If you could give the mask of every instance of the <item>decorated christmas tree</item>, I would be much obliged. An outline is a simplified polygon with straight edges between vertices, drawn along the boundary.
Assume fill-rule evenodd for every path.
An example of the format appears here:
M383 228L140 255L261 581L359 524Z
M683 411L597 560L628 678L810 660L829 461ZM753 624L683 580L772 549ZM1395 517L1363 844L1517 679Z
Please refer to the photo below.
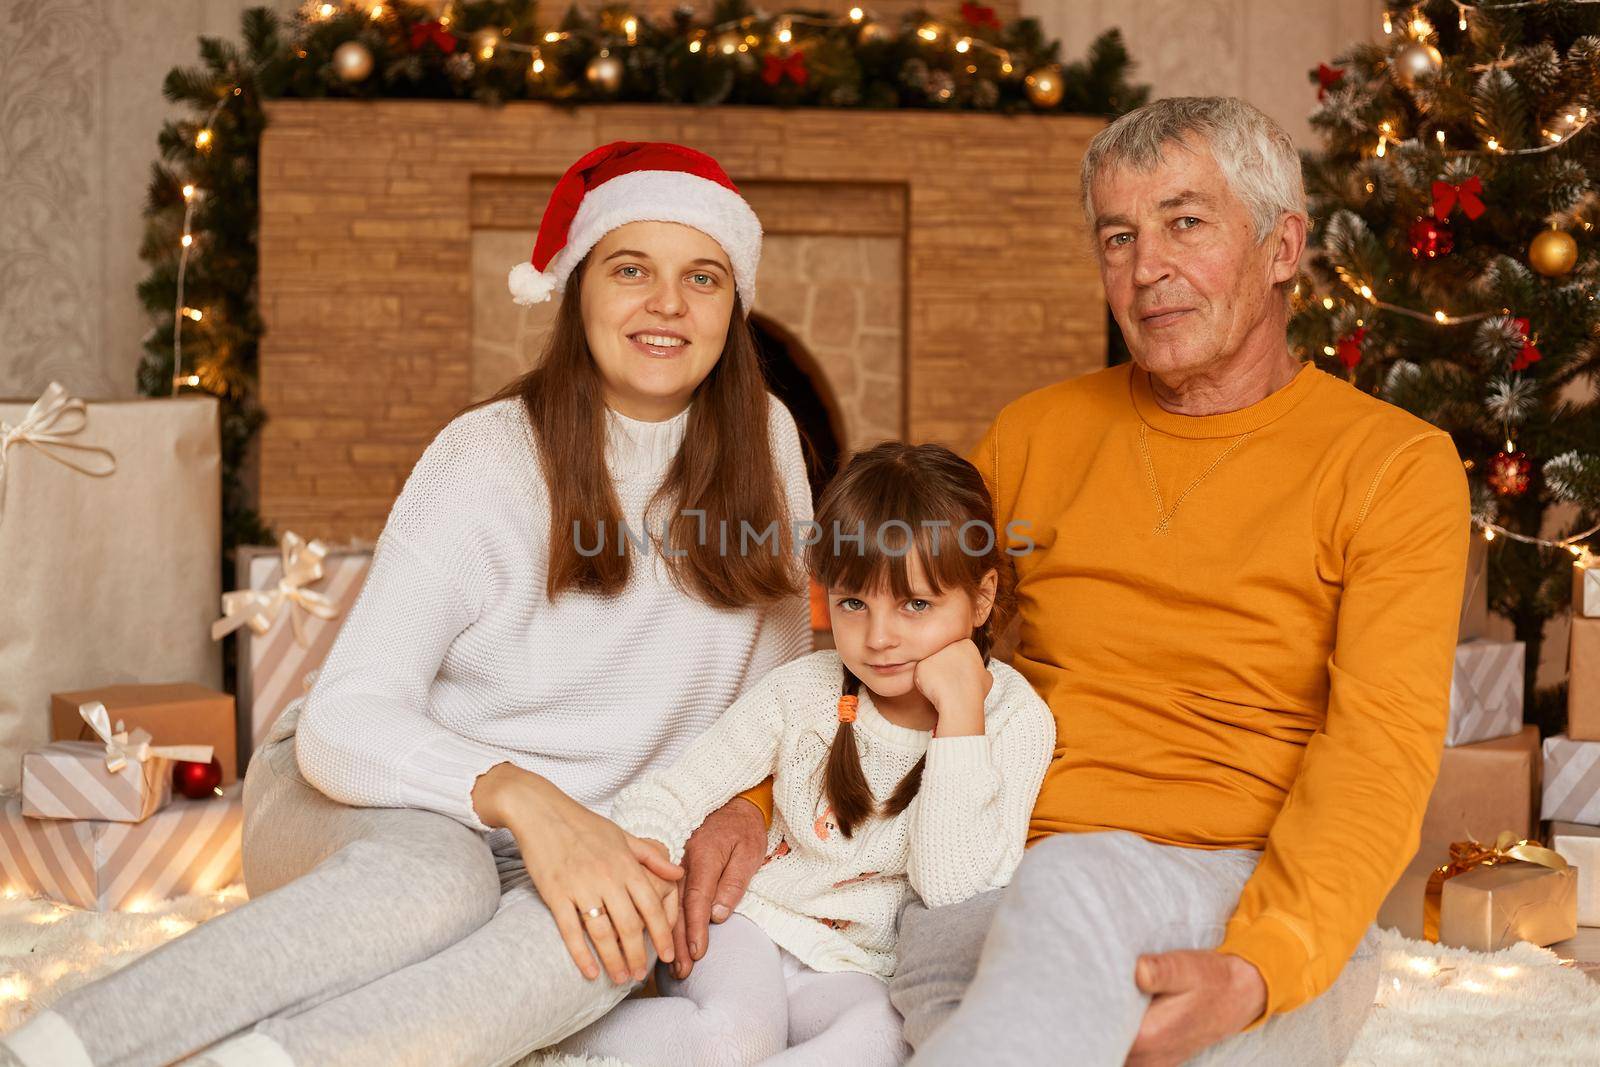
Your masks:
M1600 118L1600 5L1593 0L1390 4L1376 42L1359 44L1312 74L1321 100L1312 118L1324 147L1305 161L1314 232L1305 273L1295 291L1291 338L1304 356L1450 432L1469 472L1477 535L1490 541L1488 588L1491 608L1509 618L1526 647L1530 693L1545 622L1569 604L1572 564L1594 545L1600 516L1600 300L1600 187L1600 129L1590 129ZM1560 725L1559 701L1552 692L1536 702L1529 717L1550 731Z

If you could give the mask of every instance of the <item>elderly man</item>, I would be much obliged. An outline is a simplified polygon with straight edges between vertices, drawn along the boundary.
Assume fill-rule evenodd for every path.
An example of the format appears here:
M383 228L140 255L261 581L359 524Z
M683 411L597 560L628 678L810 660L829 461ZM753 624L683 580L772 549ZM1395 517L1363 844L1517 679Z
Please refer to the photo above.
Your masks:
M1009 888L938 910L911 903L901 916L901 970L890 987L920 1064L1176 1064L1213 1045L1223 1063L1338 1063L1366 1015L1378 973L1369 945L1348 962L1412 851L1440 755L1470 528L1463 467L1448 435L1294 358L1286 342L1287 299L1308 230L1298 157L1285 133L1263 114L1237 99L1162 99L1117 120L1092 141L1082 167L1082 190L1106 293L1134 362L1030 393L1003 409L972 457L995 495L998 522L1028 521L1036 549L1014 558L1021 614L1016 666L1051 705L1059 725L1055 755L1034 811L1027 854Z

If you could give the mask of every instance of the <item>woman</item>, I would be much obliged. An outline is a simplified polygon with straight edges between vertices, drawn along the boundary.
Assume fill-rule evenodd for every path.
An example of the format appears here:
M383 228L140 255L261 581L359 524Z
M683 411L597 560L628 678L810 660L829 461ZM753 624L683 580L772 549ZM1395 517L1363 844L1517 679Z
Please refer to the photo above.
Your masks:
M584 156L555 188L530 263L513 270L510 285L522 304L564 295L542 364L491 401L459 416L430 444L391 511L364 589L304 704L285 714L246 776L245 869L254 900L60 1001L5 1041L22 1064L140 1064L171 1061L229 1035L200 1061L216 1064L498 1064L559 1040L611 1009L659 958L672 960L678 869L660 846L628 835L604 816L615 792L647 771L667 765L748 686L772 668L809 651L808 616L788 528L812 514L798 434L787 411L767 394L747 322L760 243L759 221L713 159L676 145L615 143ZM723 552L717 530L778 526L781 551Z

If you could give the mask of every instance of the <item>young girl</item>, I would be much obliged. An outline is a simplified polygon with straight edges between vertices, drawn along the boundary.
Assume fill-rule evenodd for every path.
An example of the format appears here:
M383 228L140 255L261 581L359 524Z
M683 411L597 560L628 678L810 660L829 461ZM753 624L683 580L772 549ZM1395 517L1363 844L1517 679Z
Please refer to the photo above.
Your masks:
M810 570L827 591L836 650L813 653L767 673L667 769L649 775L618 794L612 817L632 834L664 843L675 861L702 816L771 775L774 807L766 860L728 921L713 928L707 953L682 982L659 968L660 998L628 999L599 1022L558 1046L561 1051L616 1057L636 1066L759 1062L871 1065L901 1063L909 1053L884 981L895 972L896 915L910 892L937 907L1007 884L1022 855L1029 814L1054 747L1054 722L1045 704L1015 670L987 657L1006 566L985 485L973 466L940 446L885 443L855 457L824 493L817 518L822 537L810 548Z

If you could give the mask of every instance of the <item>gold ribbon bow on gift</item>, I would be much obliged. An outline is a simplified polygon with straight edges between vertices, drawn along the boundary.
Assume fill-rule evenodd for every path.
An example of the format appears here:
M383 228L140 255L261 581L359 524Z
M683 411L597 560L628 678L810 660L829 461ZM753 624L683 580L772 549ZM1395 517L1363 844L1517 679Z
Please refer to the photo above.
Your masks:
M1474 840L1450 844L1450 860L1433 871L1426 886L1424 905L1424 939L1437 943L1439 933L1443 884L1451 878L1481 866L1490 867L1518 861L1542 866L1555 871L1567 870L1569 863L1558 853L1542 846L1535 840L1519 839L1513 831L1507 830L1498 835L1493 844L1485 845Z
M65 388L58 382L52 382L15 427L0 420L0 522L4 518L6 477L8 464L7 453L13 445L30 444L44 455L69 468L94 477L104 477L116 472L116 458L108 449L70 442L66 438L82 431L87 423L86 405L83 400L69 397ZM80 453L82 458L74 458L73 453Z
M152 735L141 729L136 729L131 736L118 721L116 733L112 731L108 711L103 703L97 701L79 705L79 714L106 746L105 762L108 773L115 774L121 771L130 760L141 764L152 757L209 764L215 753L212 745L187 745L155 746L150 743Z
M306 587L323 578L323 561L329 549L319 540L306 541L291 531L283 535L281 546L283 576L272 590L244 589L226 592L221 599L224 616L213 624L212 634L215 641L247 624L257 636L266 635L287 602L301 610L290 612L296 642L303 647L308 646L309 640L304 631L303 612L328 621L338 616L339 608L330 598Z

